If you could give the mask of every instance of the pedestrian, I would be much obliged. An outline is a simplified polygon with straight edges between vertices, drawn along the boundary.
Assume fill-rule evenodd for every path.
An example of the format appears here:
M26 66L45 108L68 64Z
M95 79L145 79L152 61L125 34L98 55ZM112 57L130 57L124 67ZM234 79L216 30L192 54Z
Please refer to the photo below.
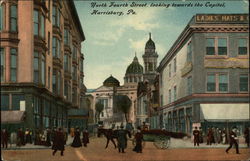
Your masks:
M12 133L11 131L10 138L10 146L11 148L12 144L16 144L17 146L17 134L14 130Z
M65 149L64 146L64 136L61 128L58 128L58 131L55 132L55 135L53 143L52 150L54 150L52 154L54 156L58 149L59 150L61 151L61 156L63 156L64 150Z
M2 129L4 130L1 130L1 140L3 148L6 148L7 150L8 144L8 136L9 138L8 133L6 129Z
M236 133L236 128L235 127L231 130L230 134L229 138L230 136L230 146L226 149L226 153L228 153L228 151L233 147L231 146L235 145L236 151L237 154L241 154L239 152L238 144L237 139L238 141Z
M46 135L47 133L46 138L46 144L45 142L46 146L51 146L51 131L48 127L46 130Z
M76 135L74 133L75 130L72 126L70 129L70 135L72 138Z
M30 143L29 137L30 135L29 134L29 130L30 129L26 128L25 133L25 141L26 145L28 143Z
M216 143L215 136L215 128L213 126L212 128L211 132L212 130L211 135L211 143L215 143L214 144Z
M213 130L214 132L214 142L216 145L219 141L219 133L218 128L215 127Z
M247 147L250 147L249 144L250 141L248 140L250 139L249 136L249 131L250 133L249 128L246 127L244 132L245 142L247 145Z
M225 144L226 144L226 131L225 127L222 131L222 143Z
M143 135L141 131L141 128L139 127L138 126L137 131L135 135L136 146L134 147L133 151L137 152L138 153L142 153L142 145Z
M125 153L124 149L126 148L127 144L127 136L126 136L128 132L123 129L124 127L123 125L120 126L120 130L118 130L117 134L118 148L119 154L120 152Z
M197 128L196 126L194 131L193 129L194 142L194 146L197 146L195 145L199 146L199 142L200 132Z
M222 141L222 131L219 127L218 129L218 143L219 145Z
M213 133L211 128L208 128L207 141L207 145L211 145L212 143Z
M87 144L89 143L89 134L86 128L83 132L83 136L82 140L85 148L86 146L87 148Z
M23 130L21 129L23 128L19 128L17 134L17 146L20 146L25 145L24 134Z
M203 143L203 132L202 127L199 127L199 143Z
M74 137L73 141L71 145L73 147L81 147L82 145L80 137L80 132L79 128L76 128L75 132L74 133Z

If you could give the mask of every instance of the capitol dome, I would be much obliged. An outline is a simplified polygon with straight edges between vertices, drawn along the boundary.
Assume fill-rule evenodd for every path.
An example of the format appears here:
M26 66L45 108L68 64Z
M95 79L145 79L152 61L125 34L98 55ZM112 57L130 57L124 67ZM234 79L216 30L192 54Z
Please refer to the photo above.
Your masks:
M129 74L143 74L143 66L139 64L138 58L135 56L133 62L128 66L126 71L126 75Z
M106 79L103 83L103 85L108 87L112 87L116 86L116 87L120 86L120 82L115 78L111 75L111 76Z

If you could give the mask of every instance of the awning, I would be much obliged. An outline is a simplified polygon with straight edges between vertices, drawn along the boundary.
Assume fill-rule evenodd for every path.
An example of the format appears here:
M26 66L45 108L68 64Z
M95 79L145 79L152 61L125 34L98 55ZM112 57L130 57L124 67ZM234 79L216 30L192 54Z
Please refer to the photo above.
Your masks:
M200 119L203 120L221 120L228 121L232 120L237 121L245 121L250 119L250 113L249 115L250 109L249 104L200 104Z
M1 111L1 123L21 123L23 121L24 117L25 111Z

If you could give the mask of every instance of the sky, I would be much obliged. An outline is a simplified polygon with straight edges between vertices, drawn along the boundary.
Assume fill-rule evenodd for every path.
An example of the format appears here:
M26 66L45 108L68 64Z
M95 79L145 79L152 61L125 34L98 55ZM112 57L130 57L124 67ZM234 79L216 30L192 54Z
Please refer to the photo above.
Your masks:
M136 52L140 64L143 65L142 55L144 54L145 45L149 38L149 31L152 35L152 39L155 43L158 56L158 65L193 16L198 13L248 13L248 0L209 1L179 0L171 1L167 0L149 1L137 0L133 1L127 0L113 1L99 1L97 0L93 1L75 0L75 4L86 39L82 44L82 52L85 58L84 63L84 71L85 75L84 79L84 83L88 89L95 89L99 87L103 84L103 81L111 75L118 79L121 85L124 84L124 78L127 67L133 60ZM121 11L125 13L121 16L115 15L92 15L93 10L104 11ZM118 4L128 3L128 7L108 7L111 2ZM160 3L170 4L170 7L150 7L151 3L157 4ZM98 4L106 3L107 7L99 7L91 8L91 2L95 2ZM173 7L172 3L179 4L193 4L193 7ZM134 2L142 4L147 3L147 7L130 7L130 5ZM195 7L194 4L198 2L204 5L201 7ZM131 9L135 10L136 14L126 14ZM216 4L225 2L224 7L217 7ZM210 6L205 6L206 1L210 3ZM211 7L214 3L215 7Z

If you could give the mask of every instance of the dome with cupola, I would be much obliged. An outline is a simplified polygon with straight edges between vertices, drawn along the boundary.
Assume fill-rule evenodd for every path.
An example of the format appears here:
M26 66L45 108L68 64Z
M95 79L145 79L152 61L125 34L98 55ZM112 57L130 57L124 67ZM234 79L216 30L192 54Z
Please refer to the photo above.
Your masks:
M120 86L120 82L115 78L111 75L111 76L106 79L103 83L104 86L111 87L119 87Z
M135 56L132 63L127 67L126 74L143 74L143 66L141 65L140 64L138 60L137 56Z

